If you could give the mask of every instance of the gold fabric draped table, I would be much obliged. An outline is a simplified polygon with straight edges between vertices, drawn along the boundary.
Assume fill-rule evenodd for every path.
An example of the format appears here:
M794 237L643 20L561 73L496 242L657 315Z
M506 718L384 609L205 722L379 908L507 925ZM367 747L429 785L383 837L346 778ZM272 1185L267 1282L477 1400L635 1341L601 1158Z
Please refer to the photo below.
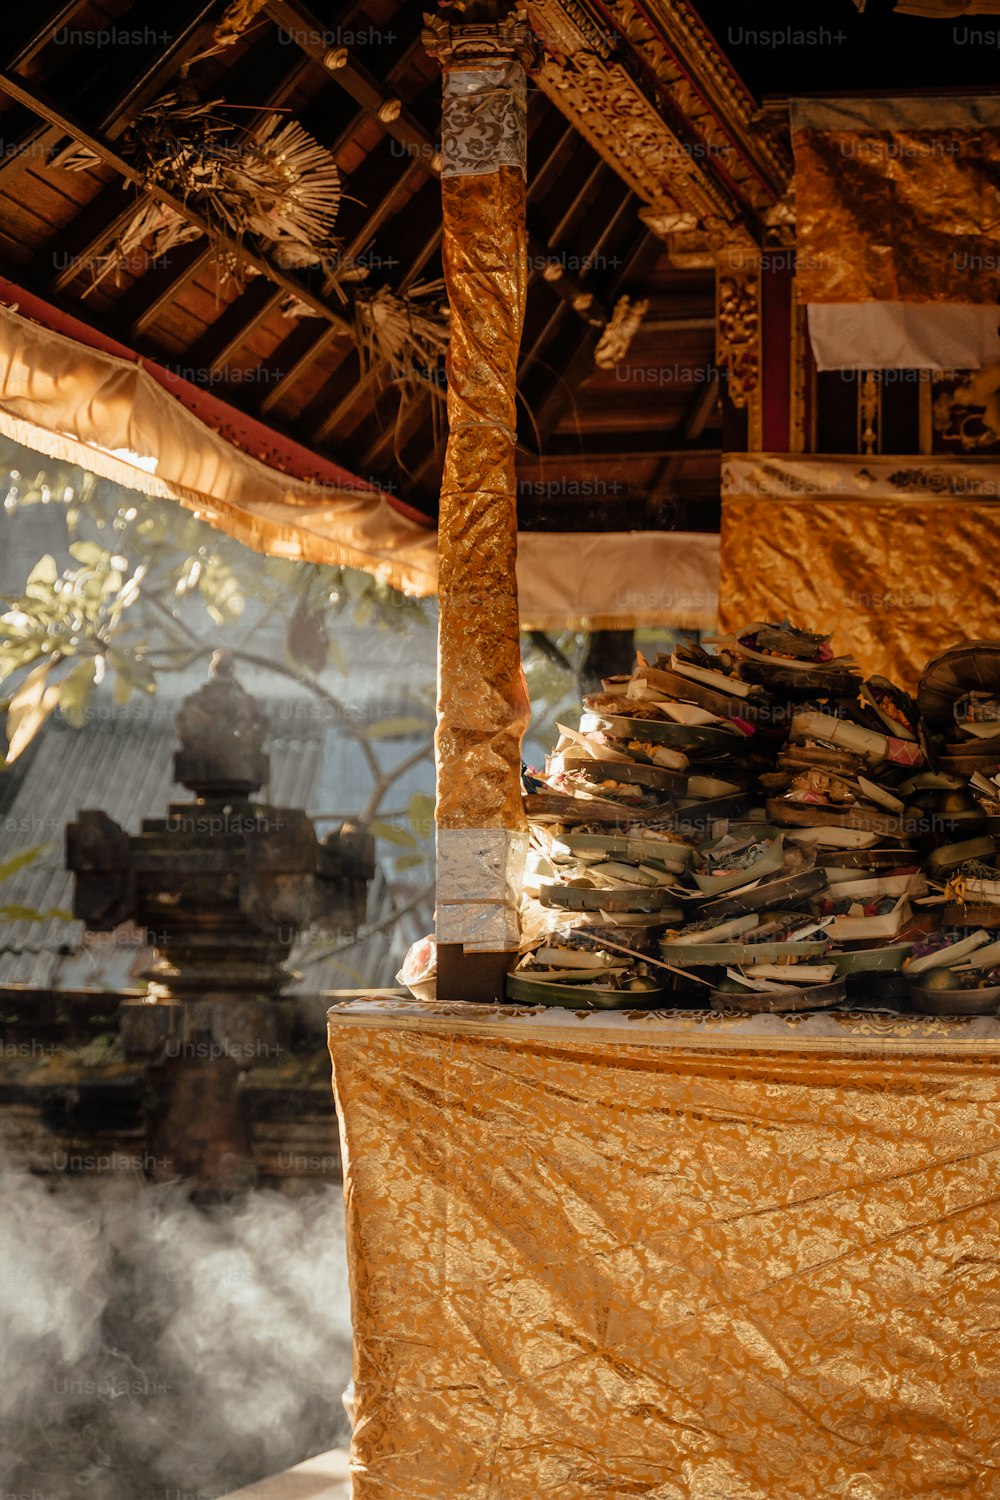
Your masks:
M351 1463L355 1500L610 1500L638 1496L651 1500L884 1500L1000 1497L1000 1020L853 1012L729 1018L702 1011L588 1012L371 998L335 1006L328 1029L342 1141L355 1355L356 1416Z

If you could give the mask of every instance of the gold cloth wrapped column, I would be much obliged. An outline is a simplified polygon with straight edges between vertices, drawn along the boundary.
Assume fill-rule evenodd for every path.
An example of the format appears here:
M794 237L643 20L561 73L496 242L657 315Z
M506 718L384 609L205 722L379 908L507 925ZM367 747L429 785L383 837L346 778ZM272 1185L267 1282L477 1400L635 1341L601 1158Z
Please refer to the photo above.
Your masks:
M443 267L451 312L448 363L448 438L439 510L439 628L437 762L437 928L440 988L456 984L454 956L506 953L518 947L516 892L528 840L520 793L521 739L528 720L528 699L521 666L516 579L516 372L526 293L525 162L526 78L519 54L530 41L525 22L516 19L493 26L448 26L439 21L424 35L427 46L441 61L444 72L442 151ZM492 965L484 999L502 983L504 961Z

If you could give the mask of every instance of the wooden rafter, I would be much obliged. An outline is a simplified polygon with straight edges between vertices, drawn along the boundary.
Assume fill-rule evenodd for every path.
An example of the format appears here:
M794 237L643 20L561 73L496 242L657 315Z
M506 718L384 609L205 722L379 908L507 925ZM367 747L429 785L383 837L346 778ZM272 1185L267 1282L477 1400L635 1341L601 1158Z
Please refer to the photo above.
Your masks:
M551 316L529 349L523 352L519 368L519 380L523 380L528 370L538 361L555 336L560 326L565 320L565 305L556 306ZM589 253L589 259L595 261L626 213L632 207L632 195L626 188L620 196L615 211L602 226L597 239ZM607 321L607 316L602 307L599 312L587 320L595 329ZM561 286L565 278L561 276L554 284L555 291L562 293L565 303L567 291ZM596 295L586 311L590 313L600 306ZM580 213L581 196L574 205L575 213Z
M706 380L703 388L693 401L688 415L685 420L683 429L685 438L689 440L699 438L707 425L710 417L718 405L720 397L718 378L711 378Z
M234 300L225 307L219 318L207 328L202 336L183 356L184 363L189 364L194 371L214 376L223 369L251 336L281 305L285 294L263 278L256 276Z
M594 349L600 336L600 329L588 328L581 334L569 356L563 363L561 371L562 379L553 387L536 413L540 444L546 448L558 422L571 401L570 391L592 370ZM609 292L609 297L614 298L627 286L639 279L638 272L644 261L648 261L658 249L654 236L646 231L637 240L632 251L618 271Z
M38 27L21 43L8 61L8 66L12 72L19 72L28 67L50 41L53 33L69 25L76 15L88 5L89 0L66 0L57 9L55 15L46 19L42 26Z

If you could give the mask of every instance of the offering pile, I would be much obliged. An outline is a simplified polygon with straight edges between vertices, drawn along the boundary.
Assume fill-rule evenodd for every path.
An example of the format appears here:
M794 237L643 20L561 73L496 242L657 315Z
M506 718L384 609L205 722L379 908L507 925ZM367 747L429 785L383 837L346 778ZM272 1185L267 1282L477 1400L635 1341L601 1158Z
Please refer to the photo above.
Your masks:
M962 701L957 715L947 699L948 734L986 712L1000 729L1000 646L985 653L996 670L996 697L969 699L969 682L983 668L969 665L963 646L930 664L920 686L934 712L922 719L915 701L881 677L864 680L852 658L834 656L829 639L784 625L755 624L708 650L689 643L651 665L640 655L631 677L605 681L603 692L585 699L579 726L564 725L543 771L525 777L531 844L522 897L523 958L508 980L508 999L581 1008L711 1003L717 1010L804 1010L838 1005L912 1005L929 1011L995 1009L1000 997L1000 923L1000 869L988 862L997 851L987 825L1000 830L1000 734L963 781L939 718L950 687ZM970 734L977 747L992 737Z

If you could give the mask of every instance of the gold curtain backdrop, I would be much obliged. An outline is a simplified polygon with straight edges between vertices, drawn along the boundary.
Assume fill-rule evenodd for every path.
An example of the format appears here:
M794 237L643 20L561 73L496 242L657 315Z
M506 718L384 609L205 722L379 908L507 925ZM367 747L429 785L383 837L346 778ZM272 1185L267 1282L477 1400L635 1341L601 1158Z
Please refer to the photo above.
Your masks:
M724 460L720 566L721 627L730 632L751 621L789 618L811 629L832 632L836 651L853 653L866 673L881 673L913 692L925 661L959 640L994 637L1000 612L1000 576L990 562L1000 512L1000 467L995 460L941 460L881 457L791 458L774 455L748 455Z
M973 369L1000 358L995 285L1000 264L1000 98L940 95L936 97L792 100L797 233L796 295L808 308L809 333L818 368Z
M1000 1023L854 1016L743 1019L671 1012L580 1015L400 1001L356 1002L330 1012L330 1043L343 1148L355 1353L356 1415L351 1462L355 1500L590 1500L595 1494L677 1500L893 1500L916 1495L974 1500L997 1493L1000 1437L995 1411L1000 1375Z
M995 306L1000 247L1000 97L942 97L905 99L833 99L793 100L792 108L797 234L797 296L803 303L902 302L940 301Z

